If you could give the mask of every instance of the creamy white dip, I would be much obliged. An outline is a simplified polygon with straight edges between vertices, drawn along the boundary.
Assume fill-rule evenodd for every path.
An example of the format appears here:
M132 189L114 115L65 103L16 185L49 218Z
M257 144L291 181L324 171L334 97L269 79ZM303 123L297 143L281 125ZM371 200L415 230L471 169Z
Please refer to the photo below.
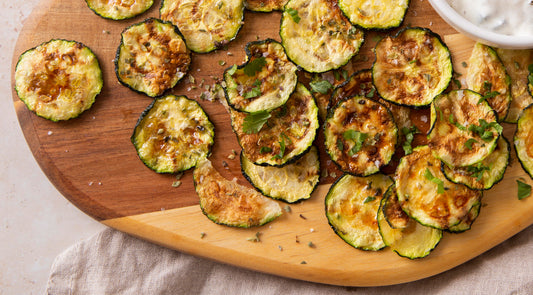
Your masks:
M471 22L481 27L497 33L508 35L527 36L533 38L533 0L447 0L451 7Z

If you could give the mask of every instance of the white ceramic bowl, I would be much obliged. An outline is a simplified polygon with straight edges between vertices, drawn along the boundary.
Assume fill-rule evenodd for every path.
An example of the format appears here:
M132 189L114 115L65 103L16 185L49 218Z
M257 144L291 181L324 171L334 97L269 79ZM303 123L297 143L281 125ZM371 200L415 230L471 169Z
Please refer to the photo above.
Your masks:
M488 45L502 48L517 49L533 48L533 36L514 36L499 34L477 26L466 19L451 7L446 0L428 0L437 13L449 24L457 30L475 40ZM498 1L505 1L503 0L495 0Z

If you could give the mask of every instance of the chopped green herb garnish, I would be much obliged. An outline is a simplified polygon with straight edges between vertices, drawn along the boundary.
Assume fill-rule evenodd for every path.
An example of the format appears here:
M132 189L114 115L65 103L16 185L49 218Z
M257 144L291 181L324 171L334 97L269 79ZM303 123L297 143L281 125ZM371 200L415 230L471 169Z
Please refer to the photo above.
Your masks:
M376 198L372 196L368 196L368 198L367 196L363 202L364 204L374 201Z
M469 139L464 143L465 147L466 147L470 150L472 150L472 145L473 143L477 143L478 141L472 138Z
M244 98L247 99L257 97L261 95L261 91L260 87L261 83L257 78L253 84L254 87L249 91L244 94Z
M412 147L412 142L414 138L414 134L419 133L419 131L416 126L412 126L410 127L404 127L402 128L402 132L405 136L405 140L402 146L403 149L406 155L407 155L411 154L413 150Z
M341 72L342 72L342 75L345 81L346 80L348 79L348 71L347 71L343 69Z
M261 154L273 152L271 151L273 150L269 147L264 146L260 148L260 152Z
M368 136L368 134L367 133L363 133L355 130L348 130L343 133L343 135L344 139L349 140L351 140L355 142L354 146L348 151L348 156L352 156L361 150L363 143Z
M298 14L298 11L295 9L291 8L287 8L285 11L290 15L292 19L295 23L299 23L299 22L301 19Z
M531 192L531 185L528 184L523 182L520 180L516 180L518 186L517 191L517 195L519 200L521 200L530 196Z
M337 148L339 151L343 151L344 149L344 145L342 140L341 139L337 139L336 146L337 144Z
M478 104L484 102L482 101L486 101L488 99L493 98L501 94L499 93L501 92L495 91L491 91L484 95L478 100Z
M496 121L489 123L487 122L483 119L479 119L479 124L481 125L477 125L473 124L469 126L468 130L478 135L486 142L490 141L494 138L494 134L488 129L493 128L494 128L499 135L503 130L503 127L496 122Z
M459 129L465 131L467 131L467 128L459 123L460 122L455 121L453 114L450 114L449 117L449 123L455 126Z
M323 94L327 94L329 90L333 88L333 86L329 81L325 80L322 80L318 81L310 82L310 86L313 92L317 92Z
M261 71L262 69L266 64L266 58L264 57L259 57L255 59L246 64L246 65L243 69L245 74L250 77L256 75L256 73Z
M367 98L373 98L375 94L376 89L373 86L370 91L364 96Z
M278 159L282 159L284 155L286 147L285 142L285 140L283 136L281 136L281 140L279 142L280 146L280 150L278 154L272 157L272 160Z
M260 112L256 112L248 114L244 119L243 126L243 132L247 134L250 134L259 132L263 126L271 116L269 112L267 111L258 111Z
M443 194L444 192L444 184L442 180L434 176L428 168L426 168L425 173L425 178L434 183L438 185L438 188L437 193L439 194Z
M419 60L415 59L412 59L414 60L409 61L409 64L413 64L417 62Z
M467 168L467 172L471 173L470 176L476 178L477 181L481 181L483 176L484 171L490 171L490 167L485 166L481 163L478 164L473 166L468 166Z

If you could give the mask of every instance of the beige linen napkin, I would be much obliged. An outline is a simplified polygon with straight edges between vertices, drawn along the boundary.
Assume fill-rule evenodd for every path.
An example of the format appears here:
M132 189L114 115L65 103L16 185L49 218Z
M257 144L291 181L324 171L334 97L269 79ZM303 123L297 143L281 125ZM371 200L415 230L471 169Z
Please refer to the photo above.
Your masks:
M107 229L89 239L72 246L57 257L52 266L46 294L241 294L303 294L307 295L322 294L503 294L533 294L533 225L497 247L466 263L442 274L419 281L392 286L369 288L331 286L289 279L247 270L195 257L176 251L164 248L111 229Z

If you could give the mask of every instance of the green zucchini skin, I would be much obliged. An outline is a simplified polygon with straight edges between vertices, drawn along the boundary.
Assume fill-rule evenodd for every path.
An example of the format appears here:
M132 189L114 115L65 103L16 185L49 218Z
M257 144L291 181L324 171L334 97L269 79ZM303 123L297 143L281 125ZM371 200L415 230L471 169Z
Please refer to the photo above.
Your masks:
M15 68L15 90L18 96L30 111L43 118L56 122L75 118L90 108L103 87L103 79L99 61L90 48L77 41L61 39L52 39L28 50L20 55Z
M514 145L517 157L522 167L526 172L533 180L533 155L529 153L532 150L533 142L530 141L533 139L533 104L529 104L522 112L518 118L517 124L517 128L514 135Z
M454 233L461 233L471 229L471 227L475 220L476 220L480 213L481 207L481 201L480 201L473 206L469 212L465 217L460 223L451 227L447 230L447 232Z
M214 142L215 129L205 112L197 102L184 96L167 95L154 100L140 116L130 139L136 150L141 161L149 168L158 173L176 173L190 169L209 156Z
M373 29L384 30L399 27L402 23L410 3L410 0L395 1L391 0L378 2L378 8L374 8L379 12L374 11L369 13L365 10L363 11L364 7L368 8L374 4L376 4L375 1L367 0L339 0L339 7L349 19L352 24L368 30ZM393 15L387 18L377 16L381 12L382 14L389 13Z
M115 73L120 83L125 86L139 93L145 94L151 97L163 96L164 92L174 87L188 72L191 61L191 56L185 45L183 38L178 28L171 23L154 18L149 18L141 22L132 25L126 28L121 35L121 42L117 50L115 60ZM135 31L139 29L148 29L147 37L142 40ZM126 42L125 38L136 38L131 42ZM150 74L147 79L145 75L148 71ZM165 32L161 33L162 30L166 30ZM141 45L138 41L142 41ZM144 56L140 55L144 52Z
M117 5L115 0L111 3L107 0L85 0L86 3L91 10L97 15L103 18L114 20L122 20L132 18L145 12L153 6L153 0L137 0L133 1L133 4L128 5L119 0Z

